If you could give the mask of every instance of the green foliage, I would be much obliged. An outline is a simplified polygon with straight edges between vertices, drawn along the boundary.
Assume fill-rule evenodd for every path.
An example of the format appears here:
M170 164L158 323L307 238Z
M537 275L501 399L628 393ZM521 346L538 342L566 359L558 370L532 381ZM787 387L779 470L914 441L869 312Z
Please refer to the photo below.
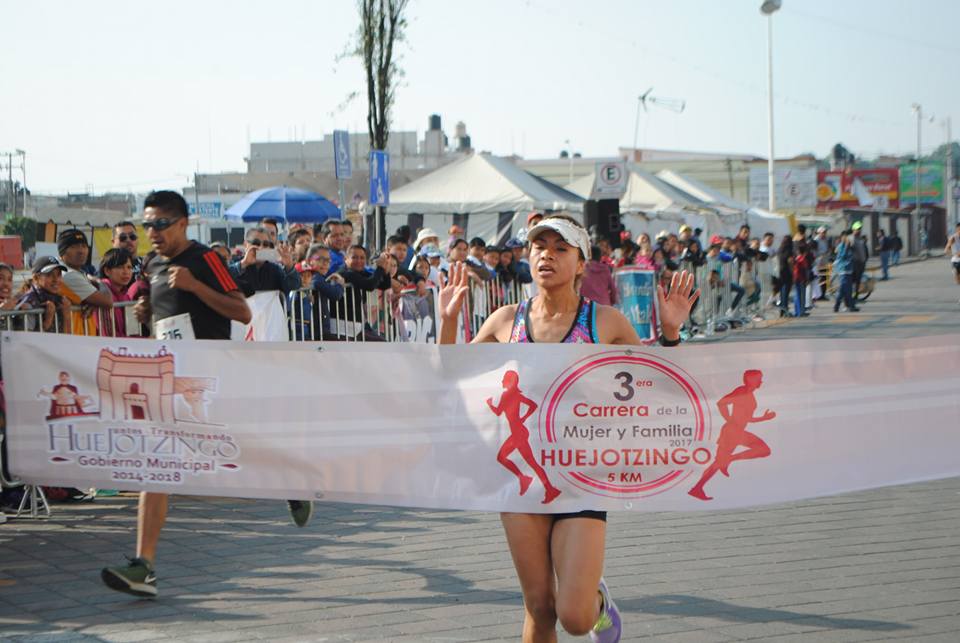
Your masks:
M20 236L23 249L26 250L34 246L36 242L37 230L37 221L26 217L13 215L7 218L3 227L3 235L9 235Z

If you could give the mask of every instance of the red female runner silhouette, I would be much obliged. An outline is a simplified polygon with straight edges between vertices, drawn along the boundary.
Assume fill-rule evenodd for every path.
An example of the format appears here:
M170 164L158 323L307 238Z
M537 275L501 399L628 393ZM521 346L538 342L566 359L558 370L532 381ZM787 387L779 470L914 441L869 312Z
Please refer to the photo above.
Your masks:
M752 416L758 406L753 392L762 385L762 372L758 370L746 370L743 375L744 384L726 395L718 403L719 411L725 422L720 431L715 459L704 472L698 482L688 493L692 496L707 501L713 498L705 494L704 486L718 471L729 478L728 467L733 461L768 457L771 452L769 446L757 436L745 430L748 424L773 420L777 415L768 409L759 417ZM744 451L733 453L739 446L746 447Z
M529 432L524 423L537 409L537 404L522 394L519 388L519 376L516 371L510 370L503 375L502 383L504 390L500 398L499 405L495 406L491 397L486 400L489 407L497 416L505 415L508 422L511 434L501 447L497 455L497 461L518 478L520 483L520 495L524 495L534 478L523 474L517 466L507 457L515 450L519 452L525 462L530 466L545 488L543 504L549 504L562 492L551 484L544 469L537 462L529 443ZM524 403L528 408L527 412L521 415L521 407Z

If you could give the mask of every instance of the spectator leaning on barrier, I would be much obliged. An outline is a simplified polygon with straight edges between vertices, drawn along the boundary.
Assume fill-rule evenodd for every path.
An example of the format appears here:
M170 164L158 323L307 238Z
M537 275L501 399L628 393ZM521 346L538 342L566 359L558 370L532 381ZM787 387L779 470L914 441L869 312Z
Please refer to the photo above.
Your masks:
M16 308L17 301L13 293L13 283L14 271L13 267L5 263L0 263L0 310L12 310Z
M74 306L109 308L114 301L107 287L96 284L86 273L84 267L89 261L90 247L83 232L75 228L62 231L58 237L58 251L61 262L67 266L67 270L64 274L61 292ZM92 335L97 334L96 317L88 310L74 311L71 317L71 326L73 334Z
M344 243L345 237L341 223L341 221L334 219L328 219L323 224L321 230L322 243L330 250L331 263L327 275L339 272L344 264L345 259L344 254L345 248Z
M468 243L463 239L455 239L450 242L450 246L448 252L448 264L453 264L457 262L463 262L468 269L468 275L472 283L486 281L492 278L489 271L483 266L482 259L482 252L480 261L472 255L468 253ZM444 277L448 276L448 270L443 270Z
M407 240L398 235L393 235L387 238L386 247L387 253L394 257L398 264L397 279L405 285L413 285L425 278L414 270L409 269L406 263L408 252L408 245Z
M133 258L125 248L112 248L104 254L99 267L100 282L108 287L114 303L134 301L134 295L138 290L138 283L132 279L133 269ZM113 311L104 310L100 320L102 335L120 337L127 337L125 312L123 308L115 307ZM108 317L112 311L113 321Z
M55 257L42 256L36 259L32 267L31 285L28 291L18 299L16 308L25 310L38 309L44 310L40 323L43 331L56 331L70 334L72 317L70 313L70 301L61 295L63 278L68 268ZM14 328L28 330L37 330L37 320L32 316L27 316L22 325L18 324Z
M336 333L332 332L330 325L330 317L331 303L339 300L343 297L345 281L338 272L327 276L331 258L330 249L321 244L312 244L308 250L307 255L307 262L313 270L313 275L310 286L316 294L316 300L312 310L313 316L313 328L318 329L320 334L315 339L336 339Z
M286 244L280 244L278 248L269 238L269 231L261 226L247 231L245 237L245 253L242 260L231 265L231 269L253 292L272 291L280 291L285 294L300 287L300 277L295 268L291 251Z
M592 245L590 250L591 254L590 261L586 262L580 288L581 295L599 304L606 305L614 305L618 304L617 290L610 267L602 259L602 251L598 245Z
M358 325L364 321L367 302L367 293L377 289L384 280L388 263L388 254L384 253L377 259L375 270L371 273L366 270L367 262L367 253L365 247L358 245L354 245L349 248L345 264L339 272L346 284L351 287L345 291L344 296L334 313L342 313L338 318L351 322L357 325L347 329L347 334L353 337L358 337L362 333L366 334L367 329ZM367 339L375 339L368 335Z
M112 240L112 248L124 248L131 256L133 270L132 274L131 281L139 279L142 269L142 261L138 254L138 239L139 239L135 225L129 221L122 221L114 226Z

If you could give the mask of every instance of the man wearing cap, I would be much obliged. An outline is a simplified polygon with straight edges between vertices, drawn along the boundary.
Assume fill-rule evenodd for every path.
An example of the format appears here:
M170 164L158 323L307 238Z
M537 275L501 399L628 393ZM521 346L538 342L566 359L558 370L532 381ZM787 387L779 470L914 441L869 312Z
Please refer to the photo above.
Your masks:
M113 306L113 298L107 286L94 283L84 270L90 255L90 247L84 233L77 229L69 229L61 232L58 237L58 252L61 261L68 268L63 275L61 293L73 306L94 306L108 308ZM80 335L97 335L97 315L90 315L85 311L77 311L72 314L72 333Z
M42 256L36 259L32 267L31 288L19 298L17 308L22 310L43 309L41 324L43 331L48 332L52 331L70 333L70 301L61 295L63 274L69 269L55 257L49 256ZM27 315L24 326L16 329L38 330L36 316Z
M862 222L857 221L852 224L851 228L853 232L852 245L853 258L852 265L852 295L854 302L858 302L858 294L860 285L867 261L869 257L869 252L866 239L862 233Z

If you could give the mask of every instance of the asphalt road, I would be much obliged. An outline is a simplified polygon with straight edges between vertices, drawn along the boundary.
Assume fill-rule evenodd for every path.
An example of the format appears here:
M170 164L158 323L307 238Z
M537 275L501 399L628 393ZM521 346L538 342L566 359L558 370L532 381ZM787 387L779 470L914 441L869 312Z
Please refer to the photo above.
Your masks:
M119 563L132 548L136 509L133 497L123 496L90 504L57 506L52 520L13 520L0 527L0 639L39 641L230 641L253 640L330 641L519 641L521 598L497 516L479 513L422 511L328 504L319 506L314 522L301 531L289 524L283 503L186 497L175 498L159 554L159 599L143 602L109 591L99 583L98 568ZM624 641L710 642L715 641L960 641L960 478L741 511L694 514L610 514L606 576L625 618ZM960 319L960 293L943 258L897 267L892 281L882 283L858 315L835 315L821 304L811 317L732 334L725 341L820 337L885 338L955 333Z

